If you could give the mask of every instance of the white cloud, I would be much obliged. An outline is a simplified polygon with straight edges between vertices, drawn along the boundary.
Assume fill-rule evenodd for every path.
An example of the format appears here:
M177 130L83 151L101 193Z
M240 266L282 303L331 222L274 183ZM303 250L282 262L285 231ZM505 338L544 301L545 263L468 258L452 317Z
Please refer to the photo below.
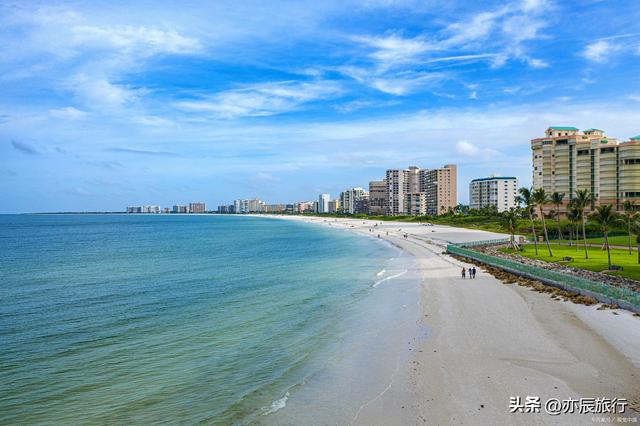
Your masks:
M479 149L474 145L466 141L460 141L456 143L456 152L461 155L468 156L472 156L476 155L479 151Z
M525 12L535 12L543 10L548 7L550 2L547 0L523 0L521 4L521 9Z
M51 109L48 111L51 116L55 118L70 120L74 120L81 119L87 116L88 113L86 111L82 111L70 106L66 107L57 109Z
M526 58L526 61L531 67L536 68L546 68L550 66L547 62L540 59L532 58Z
M317 100L338 97L342 92L342 88L337 82L325 80L310 82L278 82L252 85L244 88L220 92L209 98L191 101L182 101L175 104L181 109L194 111L209 112L221 118L235 118L245 116L268 116L287 112L297 109L303 104Z
M352 38L357 42L366 45L375 49L369 56L378 62L384 67L415 61L420 56L434 47L420 37L412 38L403 38L397 35L391 35L383 37L361 36Z
M609 41L605 40L598 40L586 46L585 50L583 51L582 55L589 60L597 63L601 63L605 62L610 55L621 48L618 45L614 44Z
M440 73L425 74L420 74L386 78L373 78L370 83L373 88L385 93L399 96L403 96L415 91L420 88L443 79L444 75Z
M122 107L133 101L144 91L131 89L125 86L114 84L101 77L94 77L81 73L74 76L66 82L65 86L75 94L76 98L90 108L97 107L106 107L113 108Z
M453 35L445 41L445 45L456 45L465 44L469 42L473 42L487 38L493 30L497 20L508 12L508 8L503 8L493 12L483 12L474 16L469 20L453 23L448 26L447 31Z
M141 26L111 26L105 27L85 25L80 25L71 28L72 36L71 40L76 46L89 47L99 47L133 51L145 55L161 53L180 54L199 52L202 47L200 42L196 39L184 36L173 30L163 30Z

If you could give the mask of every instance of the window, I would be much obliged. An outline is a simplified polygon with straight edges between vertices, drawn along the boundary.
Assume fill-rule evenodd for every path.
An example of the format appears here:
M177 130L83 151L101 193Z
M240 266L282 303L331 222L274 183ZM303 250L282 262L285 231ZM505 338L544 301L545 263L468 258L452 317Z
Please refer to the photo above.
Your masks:
M543 141L543 143L541 144L546 145L551 145L552 143L552 141L548 140L547 141Z
M624 162L625 165L640 164L640 158L636 158L632 159L625 159Z
M615 148L613 147L609 147L607 148L601 148L600 151L601 155L603 153L611 153L615 151Z
M584 155L588 155L589 154L589 150L587 149L585 150L578 150L577 153L578 156Z

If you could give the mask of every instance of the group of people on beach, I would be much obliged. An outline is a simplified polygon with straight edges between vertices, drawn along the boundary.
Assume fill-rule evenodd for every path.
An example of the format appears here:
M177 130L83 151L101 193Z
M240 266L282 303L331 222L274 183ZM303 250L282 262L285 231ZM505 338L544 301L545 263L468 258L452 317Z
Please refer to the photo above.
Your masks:
M470 279L475 279L476 274L476 270L475 266L473 267L469 267L468 270L468 275ZM461 270L462 278L465 279L466 277L467 271L465 267L462 267L462 272Z

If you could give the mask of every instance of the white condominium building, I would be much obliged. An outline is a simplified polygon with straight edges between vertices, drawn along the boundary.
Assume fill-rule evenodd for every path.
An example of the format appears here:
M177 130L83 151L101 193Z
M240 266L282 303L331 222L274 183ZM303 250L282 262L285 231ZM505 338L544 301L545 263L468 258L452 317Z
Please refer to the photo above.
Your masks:
M365 198L369 198L369 193L364 189L360 187L354 187L341 192L339 201L341 209L345 213L353 214L360 213L358 209L359 203Z
M516 200L518 188L518 179L515 177L511 177L489 176L491 177L475 179L470 182L469 189L470 209L480 209L484 208L495 207L499 213L516 207Z
M330 194L325 193L320 195L318 199L318 213L329 213Z

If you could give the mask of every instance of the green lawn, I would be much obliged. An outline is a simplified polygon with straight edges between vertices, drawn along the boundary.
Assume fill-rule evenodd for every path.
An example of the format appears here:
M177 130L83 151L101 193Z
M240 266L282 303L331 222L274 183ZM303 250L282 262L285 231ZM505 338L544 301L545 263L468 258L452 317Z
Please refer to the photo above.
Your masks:
M599 248L589 247L589 260L585 259L584 247L580 247L578 251L573 247L569 247L564 245L560 246L554 243L551 246L554 256L550 257L545 243L539 243L538 247L539 255L535 255L534 244L528 244L524 246L524 251L518 253L526 257L564 264L583 269L600 272L607 269L607 252ZM606 272L609 274L619 275L630 279L640 280L640 265L637 260L637 254L635 249L631 255L626 250L620 249L611 249L612 264L623 266L624 271ZM563 257L572 257L573 261L565 262L561 261ZM513 249L501 249L501 251L508 253L514 253Z
M625 246L625 248L628 244L628 237L623 235L619 235L617 236L613 236L609 237L609 241L610 245ZM604 237L599 237L597 238L587 238L587 243L594 244L604 244ZM631 241L632 247L635 251L636 245L636 237L637 236L633 235ZM568 241L566 239L562 239L563 244L568 244ZM582 242L582 237L580 237L580 242Z

